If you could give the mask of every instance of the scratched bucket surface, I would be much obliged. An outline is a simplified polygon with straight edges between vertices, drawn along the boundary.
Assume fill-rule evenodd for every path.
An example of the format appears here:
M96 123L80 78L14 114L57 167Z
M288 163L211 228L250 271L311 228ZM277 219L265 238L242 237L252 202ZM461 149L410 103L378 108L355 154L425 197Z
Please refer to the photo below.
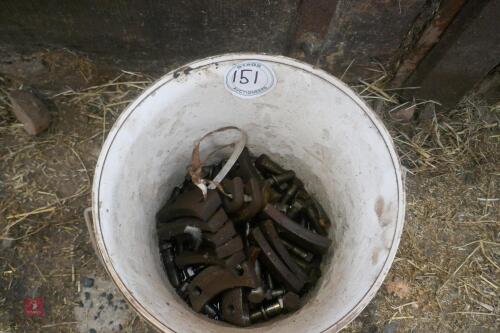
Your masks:
M337 79L323 71L286 57L251 54L227 54L197 61L164 76L134 101L121 115L108 135L97 163L92 192L93 223L90 234L96 239L97 251L112 279L137 312L162 332L268 332L279 333L302 332L336 332L355 318L376 294L394 259L404 223L405 199L400 164L388 131L366 104L349 88ZM192 311L177 295L169 283L161 263L155 232L155 214L166 200L173 187L183 181L195 139L214 129L231 124L247 131L249 148L255 154L266 153L286 167L294 170L320 202L334 222L329 235L334 241L322 264L323 275L310 295L307 304L296 313L247 328L239 328L220 322L212 321ZM252 98L240 98L227 89L224 82L232 66L250 60L258 61L272 71L276 82L264 95ZM204 144L205 151L234 138L229 134L222 134Z

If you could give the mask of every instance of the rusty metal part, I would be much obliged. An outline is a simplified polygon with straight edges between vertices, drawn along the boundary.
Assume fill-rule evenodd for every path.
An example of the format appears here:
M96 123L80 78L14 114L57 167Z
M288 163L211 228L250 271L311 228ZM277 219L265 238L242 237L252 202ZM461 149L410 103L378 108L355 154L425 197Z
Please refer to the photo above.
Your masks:
M270 182L273 185L279 185L283 183L285 183L291 180L295 179L295 172L291 170L287 171L284 172L284 173L276 175L272 174L270 176L266 181Z
M214 255L207 252L202 253L198 252L185 251L176 255L174 261L177 266L182 268L182 267L194 265L224 265L224 261L218 258Z
M188 299L188 289L190 282L191 281L184 281L177 289L177 293L183 300L187 301Z
M316 234L306 229L305 229L282 213L273 206L268 204L264 209L264 213L283 229L285 235L295 242L300 244L312 252L319 254L325 254L331 244L331 240L324 236Z
M286 265L299 279L304 281L307 280L307 274L298 266L294 260L290 255L288 251L284 246L271 220L266 220L262 222L261 221L260 226L261 230L270 244Z
M211 226L206 228L210 228L210 230L207 229L206 231L214 232L218 230L226 223L229 219L224 209L221 208L217 210L215 214L214 213L206 223L210 225ZM205 229L201 229L204 230L205 232ZM215 231L211 231L214 230L216 230Z
M255 288L257 285L257 279L253 267L245 261L241 266L240 274L236 274L232 271L228 269L216 266L212 266L208 267L196 276L188 286L188 291L189 299L193 309L197 312L200 312L204 305L214 297L226 290L241 287Z
M261 249L255 246L249 246L251 247L247 248L247 252L249 260L250 263L255 264L256 261L261 251ZM247 237L250 236L250 233L249 233Z
M318 213L318 222L321 226L327 230L331 226L331 222L328 216L321 205L315 200L313 200L314 205Z
M285 295L286 291L284 288L281 288L277 289L269 289L267 294L266 297L268 299L274 299L282 296Z
M252 236L254 240L261 249L260 257L263 263L269 271L275 277L281 282L288 288L298 293L302 288L305 282L305 281L301 279L289 269L286 265L279 257L265 238L261 231L256 227L252 232Z
M195 248L192 235L184 233L174 237L174 240L177 246L176 247L176 253L181 253L181 252L194 250Z
M312 204L312 200L305 201L299 198L296 198L291 204L291 208L287 211L287 215L292 219L296 218L300 212L307 208L308 206Z
M280 201L280 203L284 204L288 204L293 197L295 196L298 191L300 187L300 183L298 181L294 181L289 187L283 196Z
M312 199L309 193L303 188L301 188L297 193L297 198L305 202L306 202Z
M205 233L204 232L203 237L207 242L216 247L220 246L225 243L232 239L237 234L233 224L231 221L227 221L216 233Z
M274 285L275 285L271 274L267 273L266 276L266 280L268 289L274 289Z
M248 301L254 304L259 304L263 302L266 298L266 292L263 286L260 286L256 288L251 290L250 290L247 297Z
M183 217L194 217L206 221L213 215L221 204L221 200L217 191L213 190L208 191L206 200L204 200L202 192L196 188L190 190L181 194L173 203L165 205L157 214L157 220L160 222L164 222Z
M256 322L274 317L284 312L293 312L297 310L301 307L300 297L296 293L288 292L284 296L279 298L275 301L265 306L261 306L258 310L251 313L250 318L252 322Z
M297 310L301 307L301 303L299 295L295 293L291 292L287 292L283 297L283 302L284 310L288 312L293 312Z
M282 203L279 203L279 202L272 205L275 207L281 212L285 214L287 214L287 212L289 208L290 207L286 204Z
M248 306L244 297L244 293L243 288L236 288L227 291L223 293L222 297L221 306L222 315L225 321L243 327L251 325Z
M237 214L233 219L234 222L238 222L251 219L261 211L264 205L264 200L262 191L259 180L255 178L251 178L245 185L245 192L252 197L252 201L245 205L243 207Z
M233 268L240 264L247 259L244 251L242 249L241 251L237 251L237 252L232 254L232 255L225 259L225 263L227 267Z
M265 173L277 175L284 173L286 170L281 167L280 165L273 161L270 157L265 154L262 154L256 159L255 164L256 168L262 172Z
M306 214L310 221L312 226L317 233L321 235L325 236L328 234L326 230L321 224L319 220L319 214L315 206L311 205L306 208Z
M252 161L248 148L245 147L241 153L237 161L239 166L237 171L243 180L246 182L253 178L257 179L257 180L261 178L261 177L253 162Z
M225 180L222 184L224 191L232 196L231 198L224 196L222 200L224 208L228 214L234 213L239 210L243 206L244 202L244 185L242 180L240 177L236 177L231 180Z
M211 304L205 304L202 310L202 312L208 316L210 318L218 320L218 319L220 316L218 309L213 305Z
M220 246L215 248L215 252L217 256L218 257L222 259L230 256L240 251L244 248L242 240L240 236L237 236Z
M191 218L182 218L165 223L159 224L157 231L159 240L169 240L173 237L177 236L184 233L187 233L186 228L196 228L202 231L206 231L214 233L218 231L225 221L220 222L220 218L212 218L207 222L201 220L196 218ZM217 216L221 216L222 214L216 213ZM221 209L220 211L225 215L224 211ZM225 217L227 221L227 216L225 216Z
M186 267L186 268L182 270L182 274L184 277L183 281L189 280L189 281L191 280L200 272L206 267L204 266L197 266L199 267L189 266L191 267Z
M286 248L292 253L305 261L310 263L312 260L314 256L313 254L304 250L297 246L292 244L286 240L285 239L281 239L281 241L285 247Z
M264 205L268 203L274 203L278 202L281 198L282 194L275 190L270 182L264 182L262 189L264 204Z
M179 272L174 262L174 258L173 247L171 243L164 243L160 245L160 249L162 256L164 265L168 278L170 282L174 288L178 288L180 284Z
M312 264L307 262L304 260L300 258L294 257L294 259L297 265L303 269L304 271L309 272L310 272L312 268Z
M254 266L259 285L258 287L250 290L247 296L248 301L255 304L260 304L265 299L265 295L266 295L262 281L262 273L259 260L255 260Z
M182 190L180 187L176 186L172 191L172 192L167 202L170 203L174 202L180 194L181 194Z

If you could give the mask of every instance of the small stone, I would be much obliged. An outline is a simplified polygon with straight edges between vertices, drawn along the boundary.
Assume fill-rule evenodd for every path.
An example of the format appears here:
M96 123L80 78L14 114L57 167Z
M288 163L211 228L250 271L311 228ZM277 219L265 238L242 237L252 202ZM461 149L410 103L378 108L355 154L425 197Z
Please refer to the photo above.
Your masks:
M94 283L94 278L84 277L81 279L81 283L83 287L89 288L93 287Z
M408 107L397 110L390 113L391 117L395 120L401 122L406 123L410 122L413 118L416 110L416 104L415 104Z
M15 91L11 91L8 95L12 105L12 110L16 117L24 126L26 132L31 135L36 135L42 132L48 128L50 123L50 115L44 103L37 97L28 91L17 90Z
M100 294L100 297L106 297L107 296L106 292L104 292Z
M96 330L92 328L92 329L89 330L89 333L97 333L97 331Z
M428 122L433 120L436 115L436 105L433 103L426 103L424 107L422 108L418 114L418 118L419 122Z
M107 300L110 301L112 300L114 296L112 295L114 294L109 293L107 296Z
M383 333L396 333L399 326L400 325L396 322L390 322L384 326Z
M14 243L14 239L3 239L1 243L1 248L3 249L7 249L11 247Z
M85 300L89 300L90 298L90 293L89 292L85 292L84 294Z

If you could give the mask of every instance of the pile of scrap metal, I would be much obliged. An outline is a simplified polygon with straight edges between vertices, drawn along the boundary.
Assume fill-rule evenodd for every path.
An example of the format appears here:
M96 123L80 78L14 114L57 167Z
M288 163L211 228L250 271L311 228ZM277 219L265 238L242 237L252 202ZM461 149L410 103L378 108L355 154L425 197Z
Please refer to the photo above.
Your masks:
M246 326L286 313L290 313L301 308L304 294L314 286L321 274L320 265L322 257L331 245L331 240L327 237L330 221L321 206L305 189L304 185L296 176L294 171L286 170L265 155L260 155L255 161L245 147L224 179L213 189L209 189L204 193L193 183L189 173L181 187L175 187L170 198L157 214L157 228L161 255L168 278L177 292L194 310L205 314L212 319L221 320L240 326ZM219 173L226 161L202 168L201 178L212 179Z

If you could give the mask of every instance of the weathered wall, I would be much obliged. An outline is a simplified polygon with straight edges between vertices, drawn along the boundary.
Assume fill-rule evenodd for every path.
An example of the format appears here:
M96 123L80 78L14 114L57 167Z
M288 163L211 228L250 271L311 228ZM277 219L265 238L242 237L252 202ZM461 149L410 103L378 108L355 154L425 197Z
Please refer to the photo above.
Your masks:
M12 67L2 51L7 45L18 51L28 53L47 46L64 47L96 56L100 59L117 63L122 68L160 73L171 67L199 58L227 52L249 51L288 55L321 67L351 83L387 75L386 80L393 78L392 85L421 85L417 97L443 99L449 107L481 80L489 70L499 63L500 43L498 39L498 0L236 0L232 1L216 0L156 0L140 1L110 0L58 1L4 0L0 9L0 70ZM447 81L462 81L448 86Z
M425 5L425 0L407 0L403 1L391 0L373 0L371 1L339 1L335 15L330 25L320 59L320 64L326 69L339 76L349 69L344 76L349 81L354 81L361 77L366 78L374 75L373 69L392 71L395 64L398 51L407 33L411 30L412 24Z
M430 51L419 64L416 70L406 83L410 85L421 87L414 93L418 97L437 100L445 106L453 106L468 92L476 85L492 70L500 63L500 0L483 0L479 1L469 0L443 34L439 42Z
M189 1L169 0L127 1L123 0L105 1L94 0L76 1L55 1L5 0L0 7L0 42L24 48L36 45L58 45L111 58L126 64L133 64L138 60L143 60L141 66L152 60L162 65L177 64L194 59L225 52L246 51L253 51L285 54L293 29L299 0L257 0L215 1L203 0Z

